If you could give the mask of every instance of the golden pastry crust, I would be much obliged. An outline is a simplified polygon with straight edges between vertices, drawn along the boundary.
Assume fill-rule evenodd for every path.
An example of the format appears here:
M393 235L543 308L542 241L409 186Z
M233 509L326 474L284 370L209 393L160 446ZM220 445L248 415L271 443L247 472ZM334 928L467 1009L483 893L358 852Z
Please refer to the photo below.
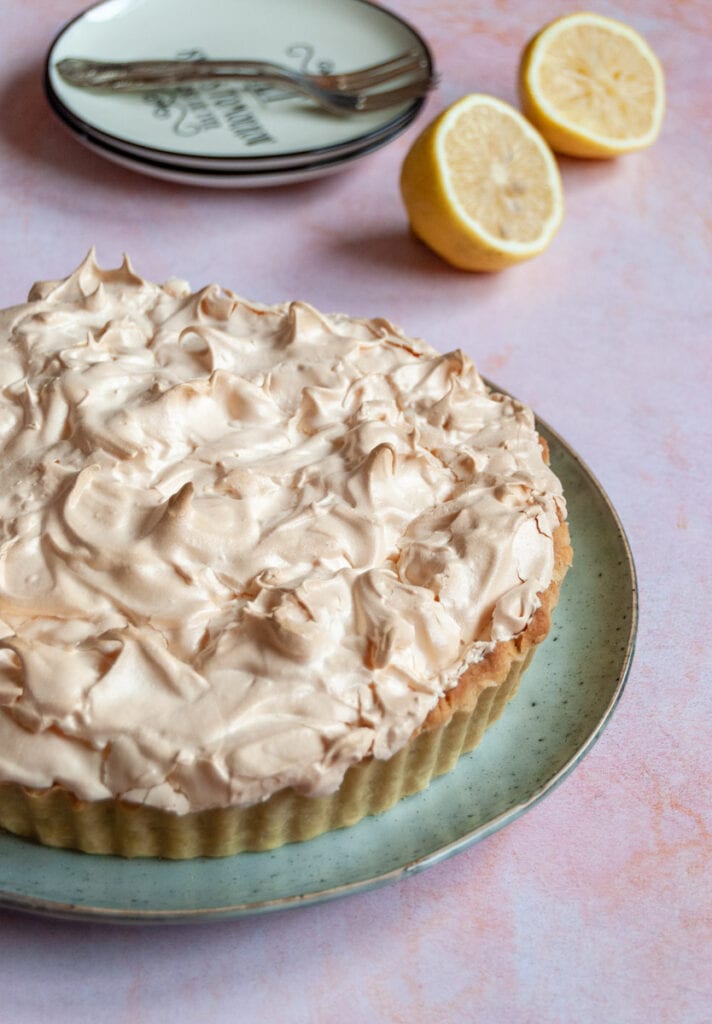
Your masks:
M366 816L383 812L403 798L427 787L432 779L451 770L461 755L475 748L488 726L495 722L519 687L520 679L536 648L548 633L561 584L573 557L567 524L563 521L554 533L555 566L551 584L540 596L541 604L525 630L512 640L498 644L493 651L463 673L457 685L443 696L405 747L386 761L368 758L349 769L338 792L324 797L304 797L289 789L277 793L261 804L245 808L219 808L180 815L120 800L80 801L60 785L47 790L34 790L12 783L0 783L0 827L46 845L128 857L157 857L187 859L200 856L221 857L247 850L260 851L311 838L331 830L354 824Z

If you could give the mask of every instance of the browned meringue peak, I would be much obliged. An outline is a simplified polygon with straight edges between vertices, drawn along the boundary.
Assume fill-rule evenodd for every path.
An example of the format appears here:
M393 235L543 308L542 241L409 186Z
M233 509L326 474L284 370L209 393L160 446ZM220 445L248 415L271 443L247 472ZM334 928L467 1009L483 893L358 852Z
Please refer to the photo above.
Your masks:
M0 442L3 470L0 522L0 777L40 788L59 782L87 800L113 795L178 811L259 801L287 785L312 795L336 790L348 766L365 756L388 757L401 747L466 666L526 628L553 573L553 532L564 509L560 485L543 461L531 413L511 398L489 394L469 358L459 351L442 355L383 320L321 314L301 302L261 307L213 284L194 294L180 279L160 287L140 279L129 263L105 272L91 253L69 279L35 285L26 304L0 313Z

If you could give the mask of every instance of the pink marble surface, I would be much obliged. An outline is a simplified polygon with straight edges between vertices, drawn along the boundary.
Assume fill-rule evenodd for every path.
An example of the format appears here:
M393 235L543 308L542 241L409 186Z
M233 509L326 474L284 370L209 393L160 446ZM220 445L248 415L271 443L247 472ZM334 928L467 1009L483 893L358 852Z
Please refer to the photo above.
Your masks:
M664 63L670 92L664 135L653 150L613 163L562 162L568 216L551 249L537 260L495 277L470 276L449 269L409 237L397 189L398 166L417 129L348 172L319 183L269 191L215 193L154 182L111 166L81 148L54 122L41 97L42 54L60 24L81 9L77 0L7 0L3 7L0 127L0 306L20 302L34 278L63 276L95 242L102 262L113 265L126 249L143 275L159 280L178 273L197 285L216 280L263 302L297 297L357 315L385 314L444 350L459 344L474 356L481 370L532 404L586 459L605 485L628 531L638 566L642 607L637 657L621 705L602 738L570 778L533 811L465 853L404 883L339 902L241 922L145 930L54 922L0 912L0 1021L93 1021L99 1024L212 1021L316 1022L325 1021L453 1022L702 1024L712 1018L712 990L702 965L710 950L710 708L709 601L712 582L712 265L712 6L705 0L596 2L595 9L630 21L645 33ZM545 20L572 8L561 0L391 0L431 41L443 81L428 114L468 91L486 91L513 101L516 62L523 43Z

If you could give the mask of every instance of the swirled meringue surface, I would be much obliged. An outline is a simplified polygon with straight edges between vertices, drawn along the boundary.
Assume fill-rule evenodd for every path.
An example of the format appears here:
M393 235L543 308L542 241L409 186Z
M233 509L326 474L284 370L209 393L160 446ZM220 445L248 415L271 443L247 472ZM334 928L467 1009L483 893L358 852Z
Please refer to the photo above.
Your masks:
M67 280L34 285L27 303L0 313L0 779L42 789L58 782L85 800L119 797L180 813L214 807L251 805L288 786L311 796L335 791L349 766L369 755L385 759L401 748L467 666L526 627L553 575L553 532L565 510L559 483L542 458L531 412L511 398L489 393L469 359L457 350L444 356L385 321L323 315L301 302L265 308L212 285L192 294L186 282L148 283L125 262L118 270L102 271L91 254Z

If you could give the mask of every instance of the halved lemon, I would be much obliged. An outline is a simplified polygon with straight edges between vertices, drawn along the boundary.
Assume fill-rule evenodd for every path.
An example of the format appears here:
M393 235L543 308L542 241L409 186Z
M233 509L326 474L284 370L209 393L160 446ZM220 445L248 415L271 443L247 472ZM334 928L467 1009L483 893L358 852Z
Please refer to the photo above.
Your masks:
M644 148L657 139L663 119L665 103L664 75L659 61L644 39L634 30L621 22L593 13L575 13L558 19L545 26L527 45L520 64L520 90L523 111L557 152L580 157L611 157Z
M563 215L563 197L560 177L554 157L539 133L513 107L489 95L471 94L457 101L432 122L413 144L404 161L400 181L402 195L414 233L444 259L463 270L494 271L535 256L548 246L559 226Z

